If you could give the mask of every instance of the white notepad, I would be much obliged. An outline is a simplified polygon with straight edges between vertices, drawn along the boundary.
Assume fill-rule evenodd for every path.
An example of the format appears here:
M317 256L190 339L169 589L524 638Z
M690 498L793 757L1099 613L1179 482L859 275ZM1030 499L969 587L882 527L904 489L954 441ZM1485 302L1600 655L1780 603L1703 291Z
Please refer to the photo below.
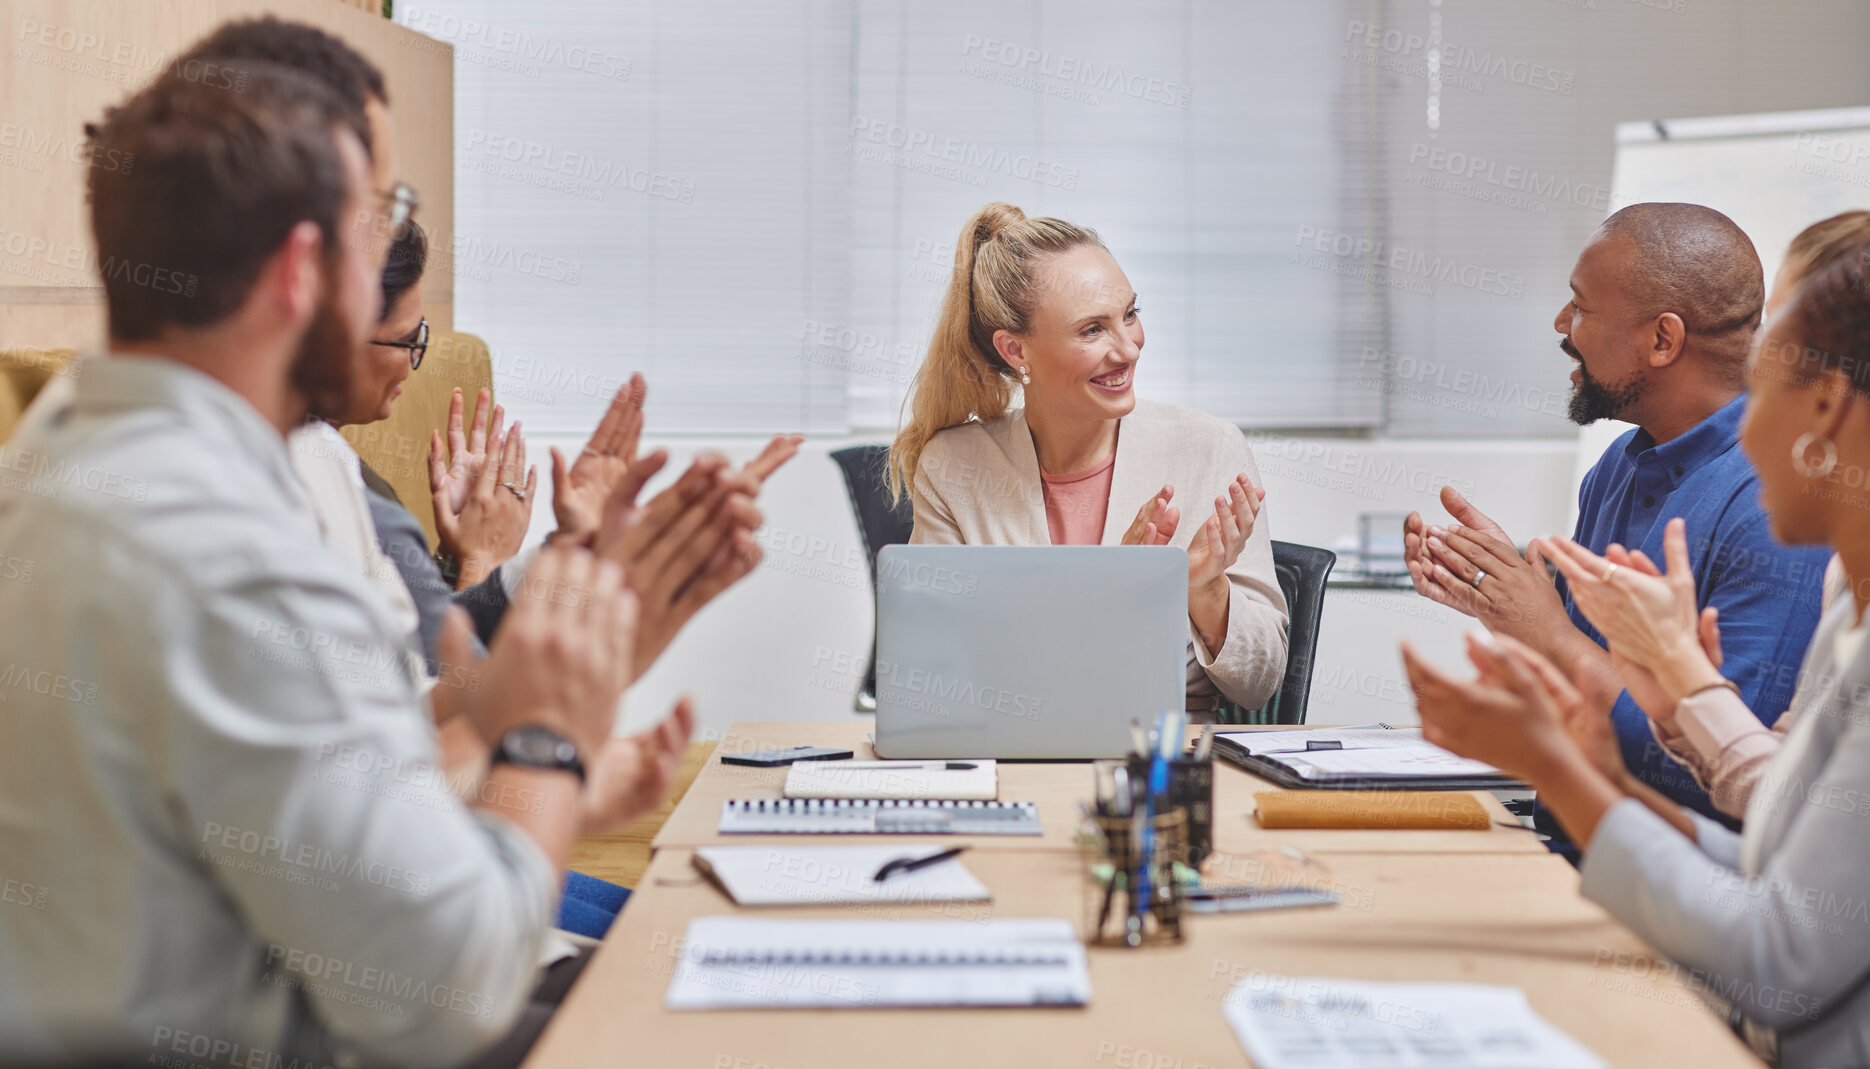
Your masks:
M997 798L997 773L995 760L968 760L862 761L853 760L800 762L790 766L783 793L787 798L856 799L925 799L992 800Z
M736 916L711 916L691 920L665 1001L669 1009L1078 1006L1088 1003L1091 993L1084 948L1065 919L996 919L987 921L773 920Z
M1604 1061L1533 1011L1520 988L1456 983L1381 983L1310 977L1255 976L1236 985L1224 1000L1223 1009L1229 1023L1254 1065L1263 1069L1441 1069L1455 1065L1489 1069L1603 1069Z
M796 846L788 845L708 847L695 850L695 865L716 880L739 906L988 901L990 890L967 869L959 857L908 872L897 872L879 883L873 876L882 866L896 859L927 857L941 850L933 845L888 846Z

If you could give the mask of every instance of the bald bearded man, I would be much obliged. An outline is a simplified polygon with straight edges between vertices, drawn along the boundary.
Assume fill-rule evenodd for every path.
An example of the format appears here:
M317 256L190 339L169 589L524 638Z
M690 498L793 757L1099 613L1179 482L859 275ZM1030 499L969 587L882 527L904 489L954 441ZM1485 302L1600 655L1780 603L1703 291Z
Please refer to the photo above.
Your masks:
M1685 517L1699 607L1717 609L1725 675L1769 725L1790 700L1801 660L1817 620L1828 550L1777 545L1759 504L1756 474L1738 446L1747 357L1764 298L1762 267L1752 243L1736 224L1719 212L1694 204L1642 203L1610 215L1584 248L1570 278L1572 296L1555 319L1560 348L1576 363L1569 416L1581 426L1611 418L1637 424L1606 451L1581 485L1575 540L1601 554L1614 542L1662 562L1661 542L1668 518ZM1431 526L1413 512L1404 527L1409 570L1418 592L1530 645L1608 701L1626 765L1638 783L1724 822L1692 775L1665 753L1613 665L1603 640L1536 556L1522 558L1509 534L1450 487L1440 497L1456 523Z

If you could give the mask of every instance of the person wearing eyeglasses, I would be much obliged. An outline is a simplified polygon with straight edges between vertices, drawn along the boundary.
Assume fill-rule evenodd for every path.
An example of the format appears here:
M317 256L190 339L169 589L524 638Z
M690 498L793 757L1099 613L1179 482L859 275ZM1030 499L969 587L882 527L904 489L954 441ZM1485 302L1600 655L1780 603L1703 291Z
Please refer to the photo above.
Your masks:
M530 520L537 479L536 468L527 468L525 442L519 423L504 427L504 409L496 405L488 416L489 391L482 390L471 437L473 474L478 475L484 463L494 463L493 481L482 488L474 479L462 478L451 495L436 495L434 512L442 557L450 563L456 590L465 590L483 582L519 551ZM427 258L427 234L413 219L399 229L389 251L382 282L384 312L370 345L377 359L366 360L359 380L352 383L355 423L369 423L388 418L407 378L421 367L430 339L422 280ZM376 493L386 494L388 485L365 474Z
M437 651L449 590L434 566L415 573L423 582L412 581L411 570L394 557L405 548L398 533L403 526L414 530L419 551L426 559L427 543L418 523L338 433L338 427L386 420L406 381L425 358L429 338L421 279L426 264L427 234L407 215L417 201L413 193L383 196L389 219L402 219L389 246L381 282L383 312L366 353L354 363L341 412L327 420L314 420L294 433L290 442L295 468L306 485L328 543L363 568L388 601L412 640L408 652L420 661L418 674L432 678L440 669ZM535 472L525 476L525 445L519 427L504 428L497 408L491 422L478 427L474 440L492 469L458 509L436 509L443 552L460 564L462 584L476 601L506 600L498 568L518 552L530 521ZM484 645L474 643L474 655L484 655ZM425 604L439 598L440 610Z

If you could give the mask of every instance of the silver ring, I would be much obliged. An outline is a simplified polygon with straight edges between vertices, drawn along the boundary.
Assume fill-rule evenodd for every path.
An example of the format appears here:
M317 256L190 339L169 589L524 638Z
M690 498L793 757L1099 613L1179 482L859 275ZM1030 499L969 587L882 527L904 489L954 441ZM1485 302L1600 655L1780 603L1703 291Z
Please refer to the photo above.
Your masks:
M1600 582L1608 583L1621 566L1612 562L1600 577Z
M587 446L582 451L582 455L600 456L599 457L609 455L596 450L595 450Z
M1472 581L1472 586L1478 591L1481 587L1482 580L1487 577L1485 572L1478 571Z
M499 485L513 493L521 502L525 501L527 496L525 490L521 486L508 482L501 482Z

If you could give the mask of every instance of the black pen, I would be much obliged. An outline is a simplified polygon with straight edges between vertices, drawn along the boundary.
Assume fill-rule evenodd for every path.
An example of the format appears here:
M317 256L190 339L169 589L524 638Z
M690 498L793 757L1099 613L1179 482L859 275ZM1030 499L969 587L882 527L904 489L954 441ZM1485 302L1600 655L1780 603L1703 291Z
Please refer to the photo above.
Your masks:
M895 874L911 872L954 858L969 848L965 844L920 858L900 858L889 861L876 871L872 882L880 882Z

